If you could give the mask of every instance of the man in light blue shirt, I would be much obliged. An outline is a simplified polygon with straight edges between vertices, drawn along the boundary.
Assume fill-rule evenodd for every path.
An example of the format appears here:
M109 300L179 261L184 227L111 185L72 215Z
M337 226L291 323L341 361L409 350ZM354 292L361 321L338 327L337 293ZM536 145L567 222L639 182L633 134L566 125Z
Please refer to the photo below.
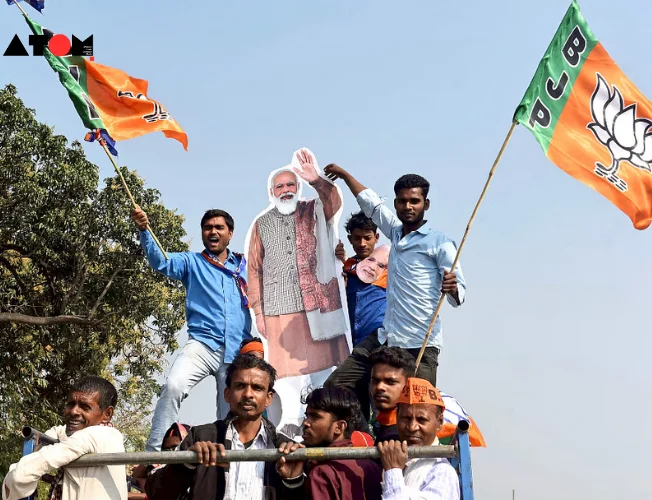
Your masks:
M136 208L131 216L140 230L141 244L153 269L170 278L180 280L186 289L186 316L189 339L175 360L162 390L153 416L151 432L146 447L146 451L160 451L165 431L176 421L181 403L188 395L191 389L207 376L213 375L217 383L217 419L224 419L229 409L224 400L226 369L239 352L241 342L251 337L251 318L248 308L246 262L244 256L230 251L228 246L233 235L234 221L226 211L216 209L207 211L201 219L202 239L205 249L201 252L169 253L169 260L164 256L147 230L148 222L147 216L143 210Z
M357 380L368 377L370 369L369 354L380 345L397 346L406 349L416 358L421 347L442 292L447 294L447 300L455 308L464 302L466 286L459 262L454 272L450 272L457 250L455 243L444 234L426 226L425 213L431 203L428 198L429 182L422 177L414 174L404 175L396 181L394 206L396 215L384 205L378 195L358 182L352 175L340 167L332 164L326 167L324 173L332 179L342 178L357 200L360 207L377 225L392 244L388 266L387 306L382 327L358 344L351 354L328 379L327 384L345 386L353 389ZM443 346L441 320L438 316L417 373L418 377L428 379L436 388L436 376L439 352Z

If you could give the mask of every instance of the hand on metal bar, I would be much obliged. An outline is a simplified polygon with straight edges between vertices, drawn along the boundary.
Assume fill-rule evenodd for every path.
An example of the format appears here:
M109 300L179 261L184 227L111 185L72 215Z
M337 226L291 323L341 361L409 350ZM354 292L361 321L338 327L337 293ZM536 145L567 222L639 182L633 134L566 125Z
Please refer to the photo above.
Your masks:
M219 457L220 462L250 461L276 461L283 456L287 461L363 459L378 459L380 455L376 447L329 448L301 448L287 455L275 449L259 450L227 450L224 456ZM69 464L68 467L103 465L166 464L198 464L197 454L192 451L178 451L176 452L148 452L88 454ZM449 445L441 446L416 446L408 448L408 458L452 458L458 455L455 446Z

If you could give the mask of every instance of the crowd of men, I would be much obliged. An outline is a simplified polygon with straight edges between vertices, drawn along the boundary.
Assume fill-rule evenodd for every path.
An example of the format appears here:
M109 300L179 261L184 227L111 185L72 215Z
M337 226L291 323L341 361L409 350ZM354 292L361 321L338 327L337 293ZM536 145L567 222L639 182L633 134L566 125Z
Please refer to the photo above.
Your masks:
M428 180L413 174L401 176L395 183L394 215L375 192L362 185L348 172L333 163L324 169L325 176L315 175L311 153L303 151L298 155L303 172L283 170L271 178L270 194L284 213L283 203L294 198L302 180L332 199L333 181L343 179L362 209L347 221L346 230L355 255L347 259L341 243L334 250L342 264L353 348L320 387L314 388L304 397L305 412L300 439L288 437L266 417L274 396L278 372L297 370L313 360L277 361L278 353L266 358L262 342L252 334L252 320L246 257L228 249L234 230L234 219L224 210L208 210L200 221L204 251L162 254L148 231L148 216L138 207L131 216L139 229L142 246L152 269L184 283L189 338L174 362L156 405L146 450L190 450L197 453L199 463L137 467L130 481L145 491L139 499L308 499L460 499L458 476L446 459L408 459L407 446L438 444L437 433L443 423L444 404L436 387L438 359L443 342L439 317L418 369L415 361L442 292L454 308L464 303L466 287L460 266L451 269L457 250L453 241L440 232L428 227L424 216L430 205ZM67 399L63 424L46 432L60 442L43 448L12 465L2 487L2 500L20 499L32 493L41 477L55 467L59 471L51 480L49 499L127 499L127 483L124 466L64 467L83 454L123 451L122 435L110 425L118 394L111 383L96 376L77 382ZM285 454L302 447L344 447L377 445L381 460L352 460L253 462L219 462L226 450L276 449ZM296 324L301 342L314 344L325 367L347 346L335 337L316 340L309 327L310 307L271 310L264 306L264 294L257 292L254 307L258 333L273 334L284 321ZM217 381L217 421L192 427L176 423L181 404L194 386L211 374ZM258 238L264 243L266 230L281 231L273 212L267 223L260 217ZM275 294L288 293L286 305L303 299L291 289L277 289ZM379 230L391 241L389 246L378 245ZM323 204L326 220L337 207ZM324 289L322 298L328 301L328 290ZM291 273L289 283L298 283Z

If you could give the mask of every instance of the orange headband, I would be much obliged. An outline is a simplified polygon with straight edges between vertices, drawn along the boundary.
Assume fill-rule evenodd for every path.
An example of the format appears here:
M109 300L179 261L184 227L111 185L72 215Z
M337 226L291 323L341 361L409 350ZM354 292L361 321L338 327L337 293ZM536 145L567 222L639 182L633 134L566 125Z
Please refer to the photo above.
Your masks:
M407 382L401 393L398 403L409 404L427 404L439 406L445 409L445 404L438 390L427 380L418 378L408 378Z
M258 352L264 355L264 350L262 342L258 341L254 341L247 344L240 350L239 354L245 354L253 352Z

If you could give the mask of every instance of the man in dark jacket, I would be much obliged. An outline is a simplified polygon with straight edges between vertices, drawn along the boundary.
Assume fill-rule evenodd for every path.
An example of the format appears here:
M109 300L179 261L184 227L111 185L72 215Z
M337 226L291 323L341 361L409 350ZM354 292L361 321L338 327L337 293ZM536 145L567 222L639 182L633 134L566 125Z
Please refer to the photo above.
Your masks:
M149 500L176 500L177 496L190 488L189 498L194 500L215 499L262 500L266 498L289 499L300 488L302 479L286 484L282 482L273 462L243 462L219 463L218 459L228 450L265 449L277 449L289 439L277 433L274 425L262 416L263 412L271 403L276 372L272 366L252 354L244 354L236 357L228 368L226 380L225 398L230 407L228 419L193 427L180 446L180 450L195 451L198 455L199 465L181 464L169 465L153 474L147 479L146 490Z
M312 500L381 500L382 467L376 462L369 459L350 460L331 460L310 462L307 467L307 478L303 497ZM352 447L351 434L356 427L360 414L360 405L355 395L347 389L332 387L315 389L306 398L306 417L303 424L303 441L306 447ZM287 462L282 458L278 464L278 470L283 478L293 478L295 483L302 474L304 466L303 462ZM294 443L286 443L281 446L281 451L291 450L304 446ZM302 488L295 488L298 495Z

